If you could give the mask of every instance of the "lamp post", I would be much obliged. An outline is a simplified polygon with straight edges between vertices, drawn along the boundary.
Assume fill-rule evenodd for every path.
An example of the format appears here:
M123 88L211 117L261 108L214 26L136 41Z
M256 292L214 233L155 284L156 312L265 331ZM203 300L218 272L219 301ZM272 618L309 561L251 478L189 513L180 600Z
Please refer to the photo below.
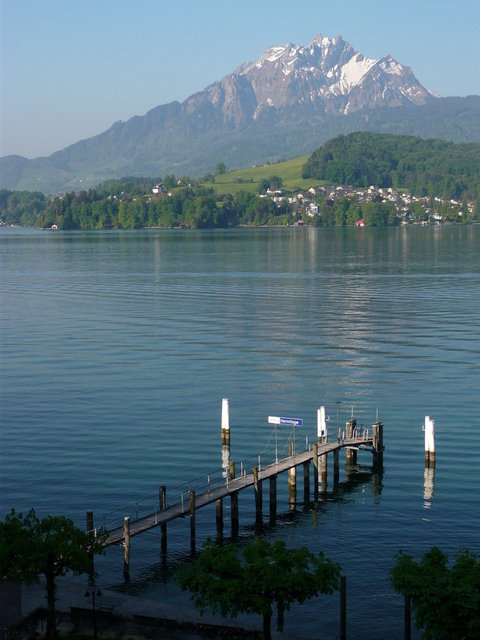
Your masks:
M96 603L95 601L96 597L100 597L103 595L99 588L96 590L93 586L91 592L87 589L85 593L85 598L92 598L93 621L93 638L97 638L96 614Z

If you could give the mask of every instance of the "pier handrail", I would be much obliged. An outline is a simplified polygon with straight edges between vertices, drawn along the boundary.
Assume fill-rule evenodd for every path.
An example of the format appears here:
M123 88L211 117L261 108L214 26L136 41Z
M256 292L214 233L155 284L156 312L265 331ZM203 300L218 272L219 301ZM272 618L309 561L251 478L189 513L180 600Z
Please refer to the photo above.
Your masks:
M169 491L163 510L159 501L154 501L150 498L132 503L126 513L115 517L113 511L106 515L112 519L108 522L103 518L103 526L110 532L104 546L121 542L123 538L123 524L119 524L119 519L129 518L132 528L131 535L135 535L143 531L180 516L190 513L190 498L191 492L195 493L198 508L239 491L248 486L253 486L254 482L253 466L257 468L259 480L266 479L292 468L311 461L314 455L312 447L306 439L304 449L295 451L291 454L279 459L275 451L265 451L260 454L242 460L235 465L235 478L230 477L230 471L223 466L208 474L204 474L181 484ZM368 428L363 428L360 436L357 431L349 438L345 438L345 433L318 443L317 456L321 456L335 450L363 445L374 446Z

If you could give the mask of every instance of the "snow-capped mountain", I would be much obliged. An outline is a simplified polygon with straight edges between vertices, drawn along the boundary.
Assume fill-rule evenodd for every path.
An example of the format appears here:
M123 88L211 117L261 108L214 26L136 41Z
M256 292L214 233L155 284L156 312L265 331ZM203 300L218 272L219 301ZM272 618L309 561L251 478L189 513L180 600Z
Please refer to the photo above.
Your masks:
M423 87L414 76L411 69L402 65L388 55L378 60L367 58L339 36L332 39L318 34L307 46L290 44L268 48L256 61L241 65L230 75L208 87L205 91L205 98L217 110L221 105L226 121L233 118L238 125L247 118L256 119L263 110L272 108L279 111L300 105L311 107L314 111L334 115L344 115L363 109L408 105L421 105L438 97Z
M480 97L456 98L439 98L420 84L411 71L388 55L377 60L366 57L339 36L331 39L318 34L307 46L291 44L267 48L256 61L243 64L230 74L180 103L176 101L156 107L144 115L113 124L108 130L92 138L78 142L45 158L30 160L15 155L0 159L0 187L52 191L76 190L95 185L101 180L129 175L160 176L170 173L195 177L213 169L218 161L222 161L232 168L308 153L336 135L360 130L443 138L455 142L480 141Z

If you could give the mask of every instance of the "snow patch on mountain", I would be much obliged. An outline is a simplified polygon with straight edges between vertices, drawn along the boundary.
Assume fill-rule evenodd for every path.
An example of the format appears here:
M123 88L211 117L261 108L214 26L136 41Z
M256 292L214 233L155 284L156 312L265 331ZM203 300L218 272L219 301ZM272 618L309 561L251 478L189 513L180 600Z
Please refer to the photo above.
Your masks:
M394 60L389 56L383 60L379 64L380 68L381 68L387 73L388 73L400 76L404 75L405 68Z
M273 47L269 50L272 52L270 56L265 59L269 62L274 62L281 58L285 52L286 48L286 46L282 46L278 47Z
M374 59L365 58L362 54L358 53L350 58L348 62L341 67L339 80L330 87L331 92L335 94L344 94L349 92L351 88L359 83L365 75L373 66L377 61Z

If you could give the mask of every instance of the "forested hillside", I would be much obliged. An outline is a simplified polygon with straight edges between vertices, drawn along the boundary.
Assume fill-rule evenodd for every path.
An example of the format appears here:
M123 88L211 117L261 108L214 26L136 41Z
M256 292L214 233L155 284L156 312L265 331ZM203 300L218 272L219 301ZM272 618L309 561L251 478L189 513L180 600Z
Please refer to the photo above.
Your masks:
M361 221L367 226L419 223L467 223L480 221L480 145L468 144L457 145L440 141L400 136L358 133L332 139L310 157L297 158L274 165L268 165L228 173L224 162L218 162L215 175L208 173L196 181L187 176L131 177L109 180L88 191L72 192L49 196L36 192L0 190L0 224L67 229L125 229L149 227L213 228L220 227L305 224L319 226L339 226L354 225Z
M340 136L329 141L313 153L302 169L303 178L314 178L335 183L363 187L373 185L407 190L411 193L420 196L434 196L457 199L467 198L473 200L480 196L480 144L456 144L434 139L422 139L416 137L369 133L356 133L346 136Z

